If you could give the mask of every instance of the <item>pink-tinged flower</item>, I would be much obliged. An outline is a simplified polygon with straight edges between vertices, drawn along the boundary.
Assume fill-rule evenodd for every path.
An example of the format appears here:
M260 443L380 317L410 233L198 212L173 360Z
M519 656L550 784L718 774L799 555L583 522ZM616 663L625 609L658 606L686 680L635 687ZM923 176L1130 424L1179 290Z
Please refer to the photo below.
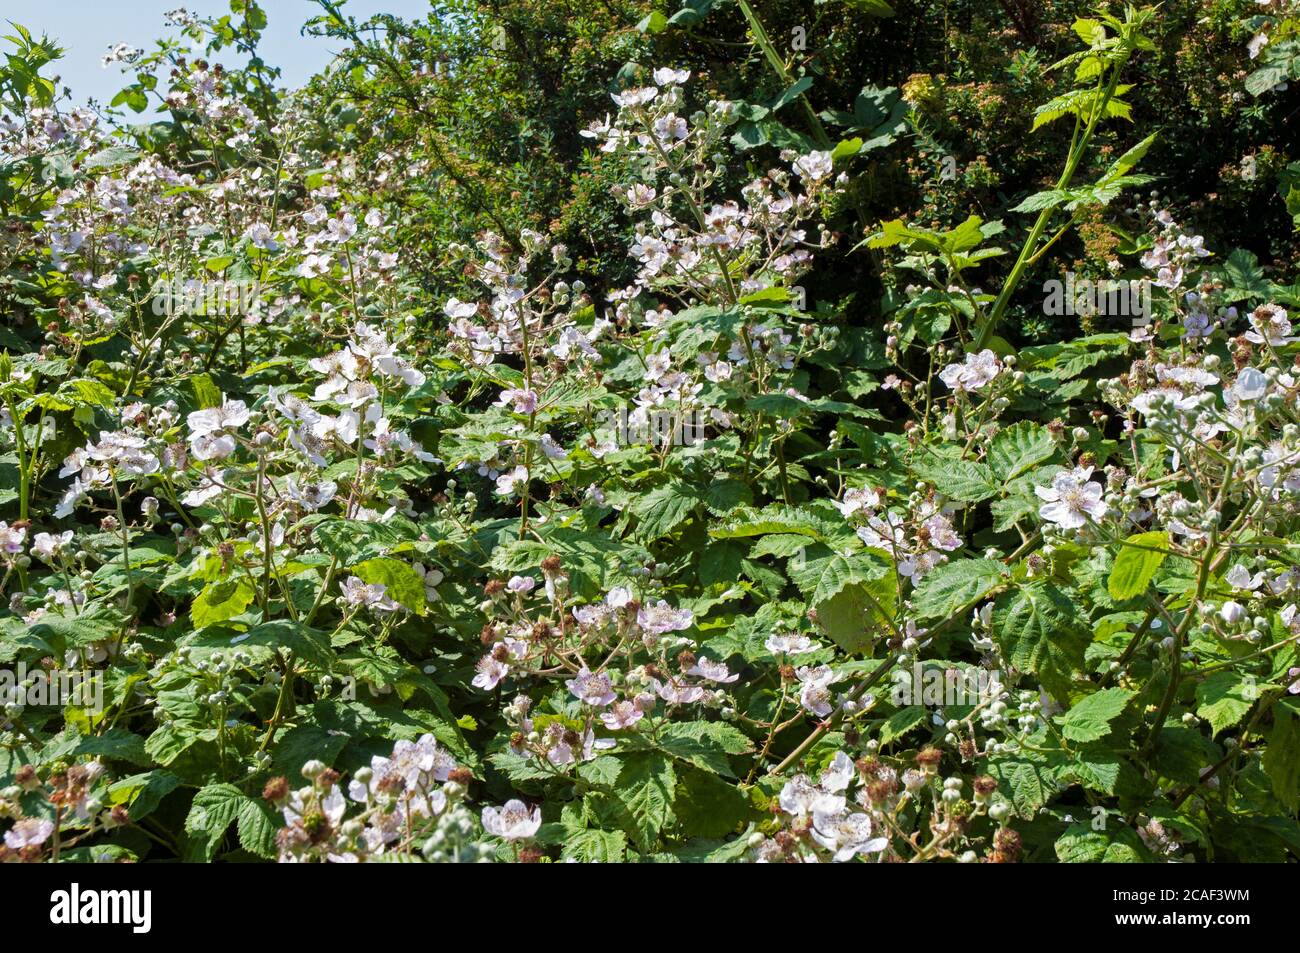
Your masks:
M852 760L842 751L837 751L829 766L825 769L820 780L820 785L823 790L830 792L841 792L848 788L856 773L856 769Z
M346 801L342 793L337 787L332 787L329 793L319 798L319 807L321 812L330 823L331 827L336 826L342 819L346 811ZM299 791L294 791L290 796L289 800L282 809L282 815L287 825L302 825L305 818L316 813L313 807L304 799Z
M536 585L536 581L531 577L516 575L511 577L507 584L507 589L515 593L526 594L532 591Z
M495 406L503 406L510 404L515 413L530 414L536 411L538 404L538 396L535 391L528 389L507 388L501 392Z
M0 549L10 555L17 555L23 552L25 544L27 531L25 527L10 527L7 522L0 522Z
M661 635L670 631L677 631L689 628L693 623L693 614L688 609L674 609L664 599L653 605L647 604L640 607L637 614L638 625L649 634Z
M643 207L653 202L657 195L656 189L651 186L641 183L636 183L626 191L626 199L632 206Z
M820 717L827 717L833 710L830 687L838 678L828 666L822 665L814 668L805 666L798 669L795 674L802 686L800 692L800 703L806 710Z
M615 702L609 711L600 714L601 721L609 730L622 730L632 726L642 719L644 712L635 702L625 700Z
M478 310L477 304L470 302L464 302L455 297L449 298L444 307L444 313L449 317L453 319L463 319L475 316Z
M688 134L688 125L685 119L670 113L655 120L653 127L656 138L666 144L670 143L674 140L684 140Z
M985 349L976 354L967 354L964 363L955 363L944 368L939 375L942 382L955 392L978 392L994 380L1003 368L1002 362L992 350Z
M1267 343L1275 347L1283 346L1298 339L1292 336L1292 325L1285 310L1275 304L1262 304L1247 316L1253 329L1244 334L1248 341L1258 344Z
M566 681L566 685L574 696L585 704L595 707L604 707L615 700L616 695L612 689L609 677L606 673L594 674L584 666L574 678Z
M245 402L238 400L230 401L223 398L222 405L190 413L186 419L193 438L226 430L238 428L249 420L249 411Z
M888 846L887 838L873 836L873 827L870 817L864 813L825 812L814 811L811 835L821 846L833 852L835 862L846 862L859 855L880 852Z
M795 172L804 180L818 181L828 178L833 172L833 160L830 151L813 151L796 159L792 166Z
M196 486L181 497L181 502L188 506L195 507L200 506L221 495L224 489L222 482L223 477L222 473L214 468L210 468L200 477Z
M373 756L370 763L371 777L366 785L353 780L349 785L348 794L355 801L368 804L378 800L383 793L398 789L403 792L403 800L399 806L399 813L404 810L413 815L422 816L441 813L445 799L440 790L433 793L432 798L413 798L408 795L428 790L433 784L445 782L457 765L453 756L438 745L432 734L424 734L414 742L403 739L395 743L391 757Z
M691 704L702 700L706 691L700 686L687 684L676 678L671 678L666 682L661 682L657 679L653 679L651 684L657 694L671 704Z
M516 492L519 485L528 481L528 470L520 464L508 472L500 475L496 480L496 489L498 494L507 497L513 496Z
M476 665L476 674L472 680L472 685L483 690L488 691L495 689L499 682L509 674L509 666L503 661L496 658L491 653L482 657Z
M929 544L937 549L950 552L960 548L963 544L961 537L956 533L948 516L941 514L937 514L925 520L922 524L928 535Z
M522 800L511 799L502 807L484 807L482 814L482 821L485 832L509 841L531 838L536 834L541 824L540 808L529 808Z
M896 557L905 551L907 545L905 519L897 513L887 512L883 517L874 515L869 517L867 525L859 527L856 532L865 545L872 548L879 549Z
M77 448L65 457L58 476L63 479L81 472L90 460L87 448Z
M191 437L190 452L194 458L201 461L218 460L226 459L233 454L237 446L235 438L231 435L222 433L208 433Z
M796 817L804 817L816 811L831 813L844 810L846 803L845 797L835 792L825 790L822 786L813 784L805 774L798 774L791 778L782 789L778 797L778 803L782 811Z
M1046 502L1039 510L1040 516L1065 528L1072 529L1082 527L1089 519L1100 521L1108 510L1102 499L1103 491L1101 484L1094 481L1084 482L1091 473L1090 466L1057 473L1049 487L1035 487L1035 493Z
M570 739L570 734L563 724L554 722L546 727L543 741L546 751L546 757L549 762L557 766L563 766L573 762L575 758Z
M111 463L124 472L134 475L148 475L158 471L160 464L158 458L146 449L146 442L144 438L126 431L100 432L98 443L86 446L86 452L90 460ZM94 479L99 480L102 473L102 482L107 482L107 475L100 471L94 474Z
M301 484L292 476L286 479L286 496L295 503L303 508L313 512L326 506L334 497L337 491L337 485L334 481L324 480L318 482Z
M1288 693L1295 695L1300 694L1300 667L1293 667L1288 670L1287 677L1291 681L1287 689Z
M72 541L74 534L71 529L60 534L39 533L35 535L31 549L33 554L46 561L52 561L69 546ZM0 523L0 539L4 539L11 532L4 523ZM7 543L4 548L9 551Z
M1235 601L1230 600L1223 603L1219 610L1219 614L1222 620L1229 625L1234 625L1241 621L1246 615L1246 609L1242 604Z
M582 625L595 628L603 626L610 619L610 610L605 606L600 604L575 607L573 613L575 620Z
M387 768L402 775L408 786L416 786L427 782L426 775L438 782L445 782L457 764L451 753L441 748L432 734L426 733L414 742L403 739L396 742ZM372 759L372 771L379 775L381 766L375 762L385 759Z
M769 637L764 644L768 651L776 655L795 655L815 651L817 647L808 636L795 633L780 635L774 635Z
M400 607L393 599L386 594L386 586L380 583L368 584L356 576L350 576L341 584L341 590L347 605L368 607L378 611L394 611Z
M726 663L712 661L706 658L699 658L695 664L684 673L718 684L726 684L734 682L738 679L738 674L729 673Z
M654 83L658 86L680 85L687 82L691 74L690 70L680 70L664 67L654 69L653 74Z
M649 104L658 94L658 89L651 86L630 89L620 93L612 94L613 101L621 107L635 107Z
M553 439L549 433L545 433L541 437L539 441L540 446L545 456L549 459L566 459L569 453Z
M868 487L856 487L847 489L844 493L842 501L835 501L835 505L844 517L849 517L860 511L871 513L880 503L880 496L876 491Z
M20 850L27 847L37 847L44 843L54 832L54 824L49 820L38 818L25 818L16 822L10 830L5 832L4 837L5 846L13 850Z
M1246 367L1239 374L1231 390L1233 397L1240 401L1251 401L1261 398L1267 393L1269 384L1268 378L1264 374L1252 367Z

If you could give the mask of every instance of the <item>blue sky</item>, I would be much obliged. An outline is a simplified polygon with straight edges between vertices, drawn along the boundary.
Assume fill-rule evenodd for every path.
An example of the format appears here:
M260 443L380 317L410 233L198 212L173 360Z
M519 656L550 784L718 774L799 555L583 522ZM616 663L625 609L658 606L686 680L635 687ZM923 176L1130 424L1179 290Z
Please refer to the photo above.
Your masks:
M200 16L218 16L230 11L225 0L28 0L4 0L0 5L0 34L9 33L8 20L21 24L37 35L47 34L67 51L55 70L72 92L74 102L81 103L92 96L105 104L125 83L117 65L104 69L99 61L109 46L120 41L147 51L166 31L162 13L182 6ZM281 68L283 84L296 87L328 62L340 48L334 41L298 35L303 22L321 11L311 0L260 0L270 20L261 45L264 60ZM430 0L348 0L343 10L359 20L381 11L408 18L423 17L430 8Z

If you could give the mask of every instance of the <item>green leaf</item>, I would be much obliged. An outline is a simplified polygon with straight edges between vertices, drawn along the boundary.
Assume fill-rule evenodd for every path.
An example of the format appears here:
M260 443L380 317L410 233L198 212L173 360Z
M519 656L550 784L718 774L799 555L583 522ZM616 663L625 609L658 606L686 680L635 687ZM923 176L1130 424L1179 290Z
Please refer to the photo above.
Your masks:
M1255 298L1267 298L1270 294L1270 286L1265 278L1263 269L1259 266L1257 257L1251 252L1241 249L1236 249L1228 257L1222 267L1226 287L1223 292L1226 301L1233 302Z
M238 818L247 798L237 787L227 783L215 783L205 787L196 793L185 821L185 831L196 837L201 847L202 860L211 861L226 831Z
M884 0L847 0L848 4L855 9L870 16L881 18L889 18L895 15L894 9Z
M1040 425L1027 421L1022 421L1001 431L995 436L989 449L988 462L997 480L1003 484L1023 474L1036 465L1050 459L1056 451L1056 444L1048 430Z
M731 778L736 776L728 756L749 753L753 747L751 740L737 729L727 723L695 721L665 724L655 741L656 747L683 761L709 772Z
M82 162L81 169L88 170L115 167L136 161L141 154L136 148L123 144L116 144L97 151Z
M771 534L795 534L824 542L838 528L821 517L805 509L778 504L774 504L759 510L747 509L738 514L734 514L726 522L710 528L710 536L721 539L741 538Z
M145 739L121 728L112 728L100 735L87 736L78 740L74 748L67 755L74 758L84 756L124 761L137 766L150 767L151 761L145 749ZM47 760L51 752L47 747L46 756Z
M1197 714L1211 723L1212 736L1239 723L1253 705L1258 696L1258 689L1253 679L1247 681L1233 671L1219 671L1211 674L1196 687Z
M383 523L347 519L331 516L323 516L313 526L313 536L327 553L339 556L345 565L365 557L379 555L390 550L418 534L418 530L398 517ZM412 527L405 531L404 526Z
M873 559L860 553L849 554L831 553L827 555L792 560L790 571L792 579L813 604L817 605L825 602L850 585L879 579L888 572L889 568L883 560Z
M1060 189L1053 189L1036 192L1028 196L1009 211L1023 213L1038 212L1048 208L1055 208L1069 201L1071 194L1068 190Z
M1273 710L1274 723L1269 735L1269 741L1263 757L1263 767L1272 784L1274 794L1292 813L1300 809L1300 707L1290 699L1282 699L1275 704Z
M272 763L274 773L292 777L299 777L302 766L309 760L319 760L328 766L333 764L338 755L349 742L346 736L332 733L315 724L301 724L277 736Z
M36 647L35 640L55 648L61 653L68 648L98 642L107 642L115 640L126 621L120 610L108 605L88 603L77 616L64 616L47 613L26 627L26 632L16 638L20 645Z
M1112 163L1100 180L1103 183L1125 177L1145 156L1158 137L1158 133L1152 133L1127 151Z
M866 654L891 619L897 605L897 584L893 573L888 573L868 582L849 585L825 601L814 605L817 626L839 646L850 654Z
M661 32L667 28L668 24L668 19L664 14L658 11L654 11L639 21L636 28L639 32L649 34L656 34Z
M250 852L266 858L275 857L275 832L278 826L274 816L267 805L244 794L231 783L215 783L202 788L195 796L185 823L185 830L196 839L202 860L211 860L231 824L236 823L241 845Z
M984 598L1003 581L1006 568L1000 561L982 558L958 560L944 564L927 573L917 588L913 598L918 619L936 619L945 617Z
M258 625L231 640L232 645L260 645L276 650L281 649L294 652L298 658L323 671L329 671L332 667L335 655L329 641L329 635L321 630L313 629L288 619L282 619Z
M1168 534L1162 530L1132 535L1125 540L1115 560L1107 582L1107 590L1113 600L1123 601L1134 597L1144 592L1166 556L1170 542Z
M922 479L934 484L940 493L951 499L966 502L979 502L998 494L1001 485L993 469L985 464L969 461L932 459L917 463L914 467L915 473Z
M145 750L159 765L170 766L191 748L206 740L203 733L181 723L167 723L155 730L146 741Z
M1150 855L1135 831L1116 818L1103 830L1093 830L1089 822L1073 824L1056 842L1055 851L1059 860L1064 863L1143 863L1151 860Z
M724 516L739 506L752 504L752 492L745 482L732 478L711 481L704 489L704 504L714 516Z
M190 384L199 408L204 409L220 406L222 402L222 393L213 381L210 375L206 373L199 373L190 377Z
M792 102L813 86L813 77L805 75L799 78L779 95L775 100L766 104L771 112L775 112ZM749 303L746 299L742 298L741 303Z
M241 846L251 853L266 859L272 859L277 856L276 833L280 826L279 820L269 806L262 801L249 798L240 809L237 819L237 832Z
M424 615L427 607L424 579L411 565L400 560L386 557L377 557L361 562L348 570L368 584L381 584L385 586L386 595L417 615Z
M1110 732L1110 723L1119 716L1135 693L1119 688L1109 688L1094 693L1073 706L1062 718L1060 724L1062 735L1068 740L1082 742L1098 740Z
M1073 673L1083 667L1085 650L1091 635L1080 623L1084 615L1067 594L1050 584L1033 583L1002 595L995 604L993 628L1005 659L1022 672L1031 672L1038 675L1044 687L1057 698L1066 698Z
M686 834L693 837L723 837L734 833L748 821L758 816L745 794L734 785L704 771L686 770L680 778L675 810L679 825Z
M617 757L606 755L582 763L577 767L576 771L579 776L589 783L598 786L608 787L614 784L622 770L623 762Z
M630 821L628 833L636 847L644 853L653 850L660 834L669 824L673 816L672 807L676 791L676 775L670 761L662 755L651 753L637 753L626 759L625 766L618 785L617 796Z
M831 152L831 157L833 162L839 161L854 155L861 151L863 146L863 140L859 137L852 137L854 138L844 139L839 141Z
M1121 766L1118 756L1104 751L1090 752L1086 750L1075 757L1066 770L1068 775L1088 789L1111 795L1115 794L1121 770Z
M651 491L636 501L631 508L631 513L638 518L637 535L640 540L648 543L664 537L689 516L700 500L690 487L680 481L673 481Z
M883 746L890 743L923 724L927 720L928 714L926 708L920 705L912 705L901 708L890 716L881 724L879 736L879 744Z
M1057 792L1060 787L1056 771L1044 761L1026 757L992 761L989 766L989 771L1009 793L1013 805L1020 816L1031 820L1038 812Z
M191 605L190 613L193 626L197 629L228 620L242 613L252 602L256 594L254 586L246 579L242 578L215 581L208 584Z
M569 829L565 831L561 853L561 859L584 863L622 863L626 854L627 838L623 831L609 831L593 829Z
M110 806L125 805L133 822L138 821L153 812L165 796L180 786L181 781L176 775L164 770L155 770L124 778L112 784L108 790L108 802Z

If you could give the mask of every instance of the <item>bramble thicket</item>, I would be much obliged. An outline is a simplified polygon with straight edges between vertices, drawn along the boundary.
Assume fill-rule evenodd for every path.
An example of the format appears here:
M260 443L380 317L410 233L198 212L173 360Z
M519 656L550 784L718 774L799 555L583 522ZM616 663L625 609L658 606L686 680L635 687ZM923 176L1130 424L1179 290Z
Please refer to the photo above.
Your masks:
M295 90L258 53L268 14L255 0L230 0L228 16L169 13L152 50L114 44L103 57L117 95L79 105L59 85L59 42L11 24L0 81L0 824L4 862L115 861L1143 862L1282 861L1300 854L1300 338L1300 5L1292 0L1171 0L1150 8L1054 0L435 0L424 20L352 18L342 0L323 0L303 28L341 51L329 67Z

